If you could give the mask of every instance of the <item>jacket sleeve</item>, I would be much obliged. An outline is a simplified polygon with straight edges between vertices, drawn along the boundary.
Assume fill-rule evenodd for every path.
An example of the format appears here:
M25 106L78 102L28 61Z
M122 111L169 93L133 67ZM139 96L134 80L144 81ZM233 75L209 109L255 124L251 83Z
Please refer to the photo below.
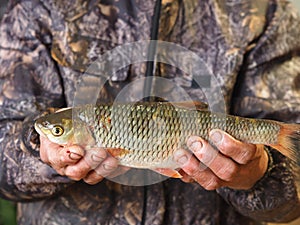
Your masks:
M252 44L253 48L248 53L244 61L244 66L240 72L236 88L233 94L232 100L232 113L247 117L254 117L274 119L287 122L296 123L300 123L300 26L299 28L300 21L298 13L292 9L292 6L283 1L269 1L270 3L266 19L267 25L262 35ZM270 163L268 171L265 175L251 190L245 191L237 191L227 188L223 188L218 191L223 197L230 204L242 214L258 220L276 222L286 222L294 219L300 216L300 205L296 187L297 185L296 178L297 174L292 172L291 162L275 150L269 148ZM299 141L296 145L299 150Z
M38 148L38 138L33 128L33 120L35 116L49 107L60 107L64 106L64 99L62 82L55 65L48 50L51 42L51 24L47 18L48 12L36 1L23 1L25 2L12 1L10 8L3 18L0 29L0 146L0 196L11 200L22 201L48 197L56 193L72 182L68 179L57 175L54 170L39 159Z

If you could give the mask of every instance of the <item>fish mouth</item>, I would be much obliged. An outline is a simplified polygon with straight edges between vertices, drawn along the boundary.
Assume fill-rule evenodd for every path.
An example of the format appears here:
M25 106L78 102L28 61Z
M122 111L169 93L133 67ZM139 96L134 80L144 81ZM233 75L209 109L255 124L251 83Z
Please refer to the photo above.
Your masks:
M36 122L34 123L34 127L37 133L41 136L46 137L46 136L43 131L43 129L44 127L40 124Z

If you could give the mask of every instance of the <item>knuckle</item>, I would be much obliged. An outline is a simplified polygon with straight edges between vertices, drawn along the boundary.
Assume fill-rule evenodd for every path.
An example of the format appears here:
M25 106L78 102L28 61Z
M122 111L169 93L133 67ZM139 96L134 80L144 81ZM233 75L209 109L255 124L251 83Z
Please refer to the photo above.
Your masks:
M219 177L223 180L228 182L233 181L238 173L239 169L238 170L238 166L234 165L229 165L231 166L223 167L219 170Z
M83 177L74 176L66 174L66 176L72 180L76 181L80 181L82 178Z
M239 163L243 164L247 164L248 163L254 158L256 153L255 149L252 149L248 148L244 150L242 154L241 152L239 159Z
M83 179L84 182L90 185L94 185L98 183L97 181L88 179Z
M94 171L93 171L90 173L84 178L83 179L85 183L92 185L96 184L102 180L104 178L100 175L99 175Z
M84 178L83 181L88 184L93 185L97 184L98 183L103 179L101 178Z
M184 168L187 173L188 174L193 177L197 176L199 171L200 166L200 162L199 165L199 167L197 167L193 165L188 165Z
M221 187L221 182L218 178L214 177L212 178L206 182L203 186L206 190L215 190Z
M81 180L84 176L85 174L82 169L81 169L77 167L68 167L65 171L65 175L72 179L77 181Z
M217 157L218 153L218 152L213 149L209 149L209 150L205 152L206 153L202 155L201 162L202 162L206 165L208 165L212 164L216 157Z
M54 167L58 167L58 164L56 158L52 156L49 156L47 160L48 160L48 164Z
M59 158L59 160L62 164L66 162L67 161L65 156L64 155L60 155Z

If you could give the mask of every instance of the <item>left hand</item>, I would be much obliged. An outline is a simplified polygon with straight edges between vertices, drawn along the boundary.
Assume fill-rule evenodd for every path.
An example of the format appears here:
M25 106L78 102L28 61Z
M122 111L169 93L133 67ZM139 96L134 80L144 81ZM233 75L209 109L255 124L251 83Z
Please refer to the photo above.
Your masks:
M192 152L181 149L175 152L175 159L181 167L182 170L180 172L183 176L182 180L187 182L195 181L208 190L214 190L223 187L228 187L234 189L251 189L257 181L263 177L267 169L268 163L268 155L263 145L259 145L244 143L235 139L228 134L220 130L212 130L210 133L210 138L213 143L218 149L217 150L205 140L199 137L193 136L187 140L187 145Z

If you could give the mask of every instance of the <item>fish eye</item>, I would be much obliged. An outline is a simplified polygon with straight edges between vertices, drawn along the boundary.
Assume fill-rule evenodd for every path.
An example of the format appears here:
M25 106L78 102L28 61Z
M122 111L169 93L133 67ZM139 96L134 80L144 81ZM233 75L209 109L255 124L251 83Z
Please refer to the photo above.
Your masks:
M60 126L59 125L55 125L52 129L51 131L54 136L60 136L64 133L64 129Z

